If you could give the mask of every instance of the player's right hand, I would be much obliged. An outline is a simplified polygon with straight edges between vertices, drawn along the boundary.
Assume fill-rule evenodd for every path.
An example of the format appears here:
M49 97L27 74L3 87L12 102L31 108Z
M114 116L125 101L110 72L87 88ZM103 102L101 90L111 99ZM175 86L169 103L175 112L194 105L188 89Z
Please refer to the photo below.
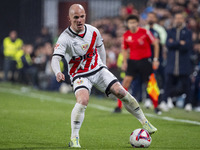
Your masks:
M57 82L60 82L65 81L65 75L63 73L59 72L58 74L57 72L56 78Z

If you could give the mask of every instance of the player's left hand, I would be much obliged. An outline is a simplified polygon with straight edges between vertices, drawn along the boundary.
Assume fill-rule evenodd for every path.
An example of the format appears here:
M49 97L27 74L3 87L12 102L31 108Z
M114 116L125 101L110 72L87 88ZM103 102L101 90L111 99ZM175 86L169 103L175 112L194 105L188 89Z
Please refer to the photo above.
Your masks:
M157 60L155 61L153 61L152 66L153 70L157 70L160 64L161 63Z
M65 81L65 77L63 73L59 72L58 74L57 72L56 78L57 82L60 82Z

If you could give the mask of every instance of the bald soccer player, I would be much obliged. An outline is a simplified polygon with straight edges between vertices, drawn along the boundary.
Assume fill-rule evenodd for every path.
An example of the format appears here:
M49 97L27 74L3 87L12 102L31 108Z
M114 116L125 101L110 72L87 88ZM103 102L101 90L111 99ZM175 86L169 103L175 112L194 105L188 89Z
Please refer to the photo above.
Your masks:
M93 85L101 91L106 93L106 95L113 94L122 101L126 109L139 120L142 125L150 134L156 132L157 130L146 118L143 113L138 103L135 98L130 95L121 85L118 81L116 77L107 69L106 64L106 55L103 40L97 28L94 27L88 24L85 24L86 16L84 8L79 4L73 4L69 10L69 20L71 25L61 34L54 49L51 66L56 76L57 81L61 82L65 80L65 77L63 73L61 73L60 66L60 61L64 56L68 63L69 73L76 99L76 103L72 111L71 116L71 140L68 147L81 147L79 141L79 131L83 122L85 113L89 100L91 89Z

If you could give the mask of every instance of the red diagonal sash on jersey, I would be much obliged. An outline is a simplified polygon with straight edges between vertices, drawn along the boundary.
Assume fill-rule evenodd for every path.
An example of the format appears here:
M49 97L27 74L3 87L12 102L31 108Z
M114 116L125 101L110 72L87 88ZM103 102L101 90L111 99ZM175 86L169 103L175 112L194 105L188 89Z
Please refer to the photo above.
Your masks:
M97 66L97 62L98 56L97 49L95 47L95 53L96 53L95 57L95 61L94 65L91 65L91 69L95 68Z
M92 60L93 54L93 47L95 43L97 35L96 31L95 33L94 31L93 34L90 46L86 54L84 55L88 58L86 58L82 61L86 61L86 63L84 69L78 69L77 73L80 73L88 71L89 69L90 64ZM69 64L73 63L74 64L70 70L70 75L74 76L75 74L75 72L78 66L80 65L81 61L80 57L78 58L74 59L76 60L71 59L69 63ZM95 58L95 62L97 59L98 58ZM94 65L98 64L96 63L96 61Z
M74 59L76 60L71 59L69 63L69 64L73 63L74 64L70 70L70 75L72 75L75 71L79 65L81 61L80 57L78 58Z
M86 54L87 56L89 54L90 55L89 58L85 59L87 60L83 71L82 69L79 71L77 72L80 73L84 71L88 71L90 64L92 60L93 54L93 47L96 40L96 36L97 36L96 32L93 32L93 35L91 43L89 48Z

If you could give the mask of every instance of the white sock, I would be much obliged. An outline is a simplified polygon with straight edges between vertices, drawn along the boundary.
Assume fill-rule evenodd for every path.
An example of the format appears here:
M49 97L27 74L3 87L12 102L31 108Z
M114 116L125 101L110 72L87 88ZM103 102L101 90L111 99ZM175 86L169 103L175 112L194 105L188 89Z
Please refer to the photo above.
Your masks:
M144 114L135 98L131 95L129 94L131 93L127 92L126 96L121 99L123 103L123 104L127 111L128 111L138 119L142 125L147 121L146 116L145 118Z
M77 103L76 103L72 111L71 116L71 139L77 137L79 137L79 131L81 127L83 120L84 120L85 110L87 107L87 106Z

